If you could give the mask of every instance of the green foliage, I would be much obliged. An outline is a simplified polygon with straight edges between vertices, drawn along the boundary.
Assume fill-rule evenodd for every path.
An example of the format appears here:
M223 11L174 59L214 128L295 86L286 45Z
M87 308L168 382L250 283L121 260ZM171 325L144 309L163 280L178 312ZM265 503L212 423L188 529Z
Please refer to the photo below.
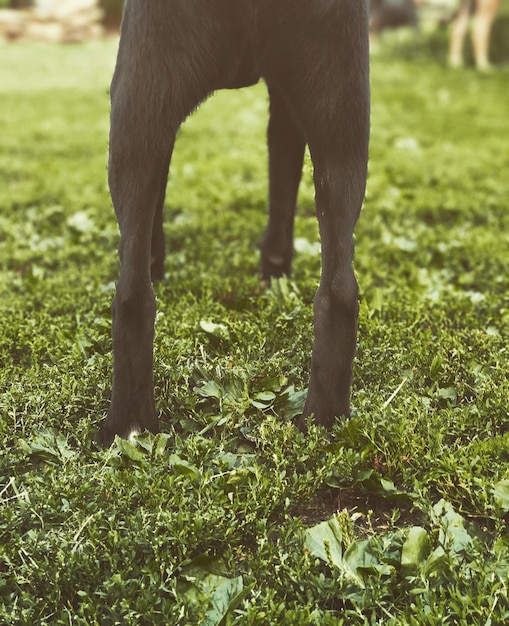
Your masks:
M0 614L1 624L225 624L352 625L359 624L502 624L508 622L509 386L508 176L507 67L488 75L446 69L424 48L406 60L386 52L373 60L371 164L365 206L357 230L356 270L361 290L357 360L355 364L352 419L329 434L311 426L306 438L292 424L304 404L312 336L312 303L321 267L310 163L306 161L297 214L294 275L263 290L258 279L258 247L266 217L265 87L216 94L183 126L177 142L165 209L168 255L166 279L156 286L155 384L163 434L115 441L110 450L99 450L93 441L109 402L111 370L110 305L117 273L117 229L106 186L108 115L107 87L115 56L111 41L69 47L22 45L2 48L0 179Z
M506 623L509 616L509 604L506 585L509 568L509 546L505 540L496 541L488 557L482 552L481 531L477 525L468 522L442 499L429 511L433 525L430 532L419 526L414 526L405 531L400 530L355 540L345 549L337 517L306 530L304 543L311 555L327 563L329 570L327 576L335 589L335 597L345 603L345 614L351 614L353 623L373 623L355 619L368 613L390 616L388 623L397 624L491 623L498 624ZM385 596L389 589L391 595L389 599Z

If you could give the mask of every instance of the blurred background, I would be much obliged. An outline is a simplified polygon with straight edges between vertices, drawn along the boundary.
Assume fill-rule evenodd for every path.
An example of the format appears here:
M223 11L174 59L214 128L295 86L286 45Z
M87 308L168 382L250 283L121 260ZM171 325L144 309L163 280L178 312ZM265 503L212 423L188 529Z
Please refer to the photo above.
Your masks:
M118 30L121 20L123 0L0 0L0 39L9 40L35 40L75 42L95 37L99 37Z
M0 40L34 40L75 42L117 33L121 20L123 0L0 0ZM384 47L397 45L399 54L409 56L427 54L442 60L447 60L448 39L451 26L462 0L371 0L372 22L372 48L376 53L382 44ZM500 0L500 6L493 24L489 47L489 55L492 63L497 64L509 61L509 0ZM473 58L471 41L469 35L465 41L464 59L467 65L472 64Z

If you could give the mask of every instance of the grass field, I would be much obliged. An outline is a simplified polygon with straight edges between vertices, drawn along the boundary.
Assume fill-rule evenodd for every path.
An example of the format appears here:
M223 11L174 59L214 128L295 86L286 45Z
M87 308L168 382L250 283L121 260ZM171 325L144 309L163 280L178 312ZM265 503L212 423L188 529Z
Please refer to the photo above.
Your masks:
M155 288L158 302L155 353L155 383L163 435L139 437L137 445L118 440L110 450L100 450L93 441L109 402L111 369L110 308L117 272L117 229L106 186L109 81L115 52L114 41L68 47L28 44L0 47L0 623L11 625L216 624L351 625L502 625L509 621L509 432L509 169L508 65L486 76L469 69L451 72L423 42L390 49L373 58L371 160L366 201L356 234L356 270L361 290L358 348L354 371L353 418L329 434L312 427L307 439L293 426L307 383L312 334L312 303L321 264L308 159L299 199L294 275L263 291L258 278L258 246L266 217L266 94L263 86L215 95L180 131L166 200L167 278Z

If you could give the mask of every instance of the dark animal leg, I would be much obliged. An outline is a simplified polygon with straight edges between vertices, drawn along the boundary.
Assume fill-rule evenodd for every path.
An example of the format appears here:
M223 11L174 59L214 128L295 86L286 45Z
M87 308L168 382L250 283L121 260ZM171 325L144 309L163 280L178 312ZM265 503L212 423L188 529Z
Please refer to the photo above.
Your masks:
M108 416L102 428L101 440L107 446L116 435L126 438L134 431L148 430L155 433L159 430L153 391L153 343L156 306L151 281L163 277L164 247L162 212L173 142L179 125L196 103L192 100L188 103L184 97L177 98L174 92L161 88L160 77L164 75L165 61L157 47L144 49L148 69L137 61L137 46L122 45L122 40L111 90L111 116L109 174L110 190L120 230L120 274L112 307L113 319L112 331L114 364L112 397ZM126 13L123 25L123 40L137 42L136 28L140 22ZM140 5L128 5L134 12Z
M145 135L147 127L139 118L134 122L125 103L112 93L112 104L109 175L110 189L120 229L119 252L121 267L112 308L113 316L113 343L114 365L112 398L108 417L102 429L102 441L107 446L116 435L127 437L133 431L149 430L158 433L158 424L153 393L153 346L155 311L155 300L151 285L151 277L161 278L164 248L162 238L162 209L171 149L160 153ZM152 264L151 250L155 243L156 263Z
M313 414L315 423L329 428L336 418L350 416L350 388L356 341L358 288L352 265L354 252L353 235L365 193L369 134L369 77L368 22L365 3L339 3L326 6L332 19L323 23L318 44L313 30L300 30L298 38L274 39L274 45L279 47L278 62L267 66L268 82L278 88L298 124L309 147L313 163L316 204L322 247L322 268L320 282L314 302L314 338L308 395L299 425L305 427L307 417ZM352 46L351 32L356 33L355 46ZM299 66L297 60L306 60L306 66ZM320 9L310 8L311 15ZM287 31L293 33L290 23ZM329 63L334 58L338 63Z
M268 129L269 167L269 219L262 243L262 276L264 280L290 274L293 250L293 225L299 184L301 177L305 145L305 139L278 91L269 87L270 101L270 119Z
M314 336L309 387L301 425L310 414L314 414L314 422L330 428L335 417L350 417L350 388L352 372L352 364L355 352L358 303L357 299L358 289L352 266L354 248L353 241L353 232L364 194L363 174L365 170L361 158L354 164L351 152L345 147L345 155L324 151L320 144L310 151L314 159L316 198L322 248L322 270L320 282L314 301Z
M303 414L303 420L312 413L316 423L327 427L331 426L335 417L350 417L350 388L352 373L352 364L355 352L358 304L358 288L352 265L354 249L353 238L354 229L364 196L367 162L368 126L368 94L360 81L357 86L354 81L341 96L341 112L329 126L327 135L310 134L309 143L313 163L317 213L319 222L322 250L322 269L320 282L314 303L314 339L308 395Z

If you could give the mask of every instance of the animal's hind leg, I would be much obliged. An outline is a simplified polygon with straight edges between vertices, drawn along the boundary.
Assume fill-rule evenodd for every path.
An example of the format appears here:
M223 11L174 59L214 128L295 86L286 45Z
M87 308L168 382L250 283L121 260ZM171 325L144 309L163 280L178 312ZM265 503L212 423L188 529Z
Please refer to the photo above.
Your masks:
M282 64L267 66L268 82L277 85L298 122L309 147L314 169L316 204L322 247L322 272L314 303L314 337L308 394L301 422L304 426L306 418L312 414L316 423L329 427L337 416L348 417L353 358L355 352L358 303L358 288L352 265L354 248L353 235L365 193L369 132L369 78L368 17L365 3L353 1L337 3L300 3L301 9L314 25L313 29L302 29L302 15L295 16L295 24L285 22L286 39L276 36L269 43L282 51Z
M367 128L359 133L357 146L351 143L353 136L348 137L344 119L337 127L342 131L337 137L347 138L343 147L327 144L321 140L310 140L310 148L314 166L317 211L320 229L322 252L322 268L320 282L314 301L314 336L309 387L301 424L312 414L316 423L329 427L336 417L350 417L350 389L356 341L358 302L358 288L352 265L354 252L353 233L364 195L366 155L362 154L362 144L366 144Z
M278 91L269 86L270 102L270 119L268 129L269 167L269 219L262 243L262 276L264 280L290 274L293 249L293 223L299 184L301 177L305 145L305 139Z
M110 190L120 229L119 255L120 259L120 274L112 307L113 319L112 331L114 364L112 397L108 417L102 428L102 441L108 445L116 434L125 438L133 431L159 431L153 395L153 347L155 308L155 300L151 285L152 260L151 253L154 226L162 231L162 222L158 223L166 184L171 142L166 150L158 149L159 143L147 136L148 120L143 118L143 106L137 106L133 99L147 96L131 89L131 102L126 99L121 77L117 77L117 81L112 91L109 173ZM135 118L129 113L133 104L139 111Z

